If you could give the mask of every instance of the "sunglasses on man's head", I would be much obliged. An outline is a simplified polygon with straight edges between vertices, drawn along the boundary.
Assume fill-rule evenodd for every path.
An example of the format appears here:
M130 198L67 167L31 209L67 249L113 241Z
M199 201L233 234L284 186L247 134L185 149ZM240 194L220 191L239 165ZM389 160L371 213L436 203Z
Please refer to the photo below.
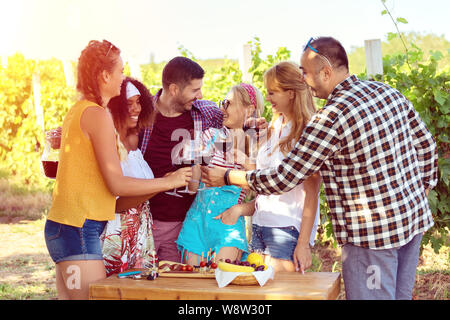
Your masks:
M228 99L223 99L225 100L220 101L219 106L225 110L227 110L228 106L229 108L230 102Z
M312 36L308 41L304 48L303 52L304 52L308 49L306 48L309 48L314 51L314 52L319 53L317 49L311 46L311 44L310 44L314 39Z
M331 68L332 68L332 65L329 60L326 56L320 53L319 52L318 50L311 45L311 43L314 39L312 36L308 41L304 48L303 52L305 52L308 48L315 52L319 57L326 61Z

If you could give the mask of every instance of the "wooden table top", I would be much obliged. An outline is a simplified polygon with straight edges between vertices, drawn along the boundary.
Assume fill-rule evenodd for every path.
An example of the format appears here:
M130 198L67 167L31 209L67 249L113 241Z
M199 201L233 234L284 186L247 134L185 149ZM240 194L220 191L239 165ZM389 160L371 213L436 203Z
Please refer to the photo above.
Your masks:
M232 300L311 300L336 299L340 291L340 273L324 272L308 272L303 275L295 272L276 272L273 280L269 280L263 287L256 285L245 286L241 285L229 285L220 289L215 279L164 278L160 277L154 280L141 279L137 280L124 278L120 279L115 275L91 284L90 289L90 299L97 300L115 300L119 299L128 300Z

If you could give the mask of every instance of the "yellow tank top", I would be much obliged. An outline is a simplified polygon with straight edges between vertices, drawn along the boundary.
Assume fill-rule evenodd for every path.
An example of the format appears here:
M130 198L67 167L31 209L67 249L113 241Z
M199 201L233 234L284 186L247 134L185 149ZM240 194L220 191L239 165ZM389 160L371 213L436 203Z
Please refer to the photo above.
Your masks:
M116 198L108 189L99 168L90 139L86 137L81 129L80 122L83 111L88 107L97 106L95 107L104 108L97 104L86 100L78 102L70 109L65 117L62 128L61 149L60 148L58 169L53 194L52 206L48 215L48 219L60 223L82 228L85 219L101 221L112 220L114 217Z

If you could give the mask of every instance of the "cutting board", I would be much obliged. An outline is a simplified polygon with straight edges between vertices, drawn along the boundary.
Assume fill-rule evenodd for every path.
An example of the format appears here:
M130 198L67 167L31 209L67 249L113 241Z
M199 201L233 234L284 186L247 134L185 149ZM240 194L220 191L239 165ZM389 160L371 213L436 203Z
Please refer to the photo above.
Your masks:
M165 272L159 273L159 277L178 278L215 278L215 274L213 273L207 273L193 272L173 271L169 271Z

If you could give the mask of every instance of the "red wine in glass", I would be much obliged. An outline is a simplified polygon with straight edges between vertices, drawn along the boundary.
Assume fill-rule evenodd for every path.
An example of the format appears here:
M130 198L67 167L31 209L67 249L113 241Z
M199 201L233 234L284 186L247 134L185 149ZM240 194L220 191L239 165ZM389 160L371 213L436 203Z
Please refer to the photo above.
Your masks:
M232 141L228 140L228 138L226 134L221 130L220 130L215 138L214 143L216 149L219 150L224 153L229 151L232 147Z
M55 179L56 177L58 166L58 161L52 161L42 160L42 163L44 171L46 177Z
M245 133L251 137L258 137L260 133L260 129L257 125L257 123L256 118L250 118L245 121L244 120L243 130Z

